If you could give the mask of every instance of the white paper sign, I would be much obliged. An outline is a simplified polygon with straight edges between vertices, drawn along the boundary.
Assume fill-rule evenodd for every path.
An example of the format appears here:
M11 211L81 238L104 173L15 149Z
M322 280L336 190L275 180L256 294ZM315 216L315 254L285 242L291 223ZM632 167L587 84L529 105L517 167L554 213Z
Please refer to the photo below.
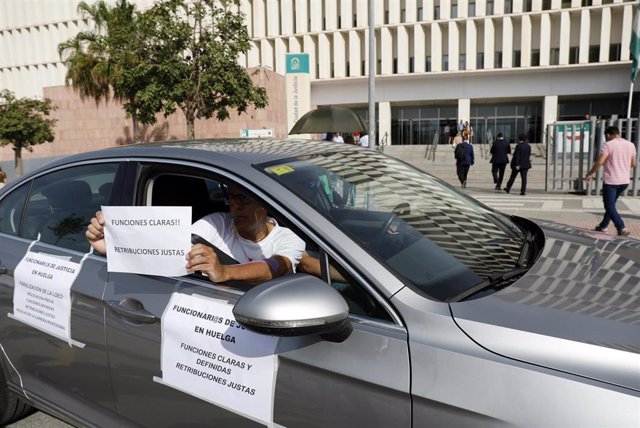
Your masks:
M70 323L71 307L70 289L80 270L81 264L73 262L47 254L28 251L25 256L17 266L14 273L15 285L13 303L13 318L32 326L71 343Z
M109 272L123 272L165 276L181 276L187 274L185 257L191 247L191 207L102 207L105 221L105 236L107 248L107 267Z
M273 402L277 365L275 350L278 338L254 333L239 325L232 315L232 305L202 296L174 293L162 317L162 353L161 357L162 383L254 420L270 424L273 419Z

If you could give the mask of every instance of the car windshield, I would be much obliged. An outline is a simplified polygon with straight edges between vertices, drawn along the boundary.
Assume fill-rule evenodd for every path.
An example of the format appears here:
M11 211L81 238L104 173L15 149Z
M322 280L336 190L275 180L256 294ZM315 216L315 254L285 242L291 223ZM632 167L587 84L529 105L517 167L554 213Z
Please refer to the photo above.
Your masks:
M437 179L400 161L369 150L359 150L320 154L260 165L261 169L320 211L376 258L385 264L408 285L414 286L434 299L446 301L462 293L490 277L512 271L517 267L525 237L520 228L504 216L461 194Z

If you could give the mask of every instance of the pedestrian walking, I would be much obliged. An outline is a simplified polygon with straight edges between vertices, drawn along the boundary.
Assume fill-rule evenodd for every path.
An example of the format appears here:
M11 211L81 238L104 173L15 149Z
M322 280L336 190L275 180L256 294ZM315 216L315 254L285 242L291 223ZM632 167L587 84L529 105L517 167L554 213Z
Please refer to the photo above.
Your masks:
M467 139L463 137L462 143L456 145L454 150L454 154L456 161L456 172L462 188L466 188L468 172L470 168L470 166L474 164L474 155L473 146L469 143Z
M600 167L604 165L603 178L603 187L602 192L605 211L602 221L595 227L596 231L606 232L609 223L613 221L619 236L626 236L630 234L616 208L617 199L625 192L630 182L631 169L636 167L637 161L636 149L633 143L620 137L618 128L614 126L608 126L604 133L606 141L601 150L599 157L588 173L583 178L587 183Z
M504 190L509 193L515 181L516 177L520 174L521 180L521 188L520 195L526 195L527 179L528 171L531 167L530 157L531 153L531 148L527 140L526 134L523 133L519 135L519 141L515 148L511 162L511 175Z
M502 187L506 166L509 162L509 158L508 155L511 154L511 145L505 140L502 132L499 132L496 137L496 141L491 145L490 152L491 156L490 161L492 168L491 170L496 191L499 191Z

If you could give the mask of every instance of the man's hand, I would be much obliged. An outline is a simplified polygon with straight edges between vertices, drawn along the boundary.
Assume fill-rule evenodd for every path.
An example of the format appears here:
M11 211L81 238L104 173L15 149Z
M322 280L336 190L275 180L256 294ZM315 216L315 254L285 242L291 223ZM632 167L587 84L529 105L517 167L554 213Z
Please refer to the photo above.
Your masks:
M106 254L106 243L104 237L104 217L102 211L96 212L96 216L91 219L90 223L87 228L85 235L87 239L96 252L98 252L104 255Z
M213 282L224 282L229 280L225 266L220 263L214 249L208 246L201 244L196 244L192 246L191 251L186 255L187 263L186 268L191 271L199 271L208 276L209 279Z

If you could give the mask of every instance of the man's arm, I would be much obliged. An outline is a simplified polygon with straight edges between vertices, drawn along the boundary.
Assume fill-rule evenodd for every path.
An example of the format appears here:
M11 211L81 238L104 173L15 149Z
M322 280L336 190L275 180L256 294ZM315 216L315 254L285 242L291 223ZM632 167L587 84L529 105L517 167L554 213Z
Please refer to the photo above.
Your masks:
M589 172L585 175L584 179L587 183L596 172L605 162L608 156L608 154L606 153L602 153L593 165Z
M292 263L287 257L275 255L267 259L241 264L227 265L222 265L219 261L215 251L209 246L202 244L195 244L187 255L187 269L194 271L199 271L208 276L212 282L224 282L233 280L256 284L276 278L292 272Z

